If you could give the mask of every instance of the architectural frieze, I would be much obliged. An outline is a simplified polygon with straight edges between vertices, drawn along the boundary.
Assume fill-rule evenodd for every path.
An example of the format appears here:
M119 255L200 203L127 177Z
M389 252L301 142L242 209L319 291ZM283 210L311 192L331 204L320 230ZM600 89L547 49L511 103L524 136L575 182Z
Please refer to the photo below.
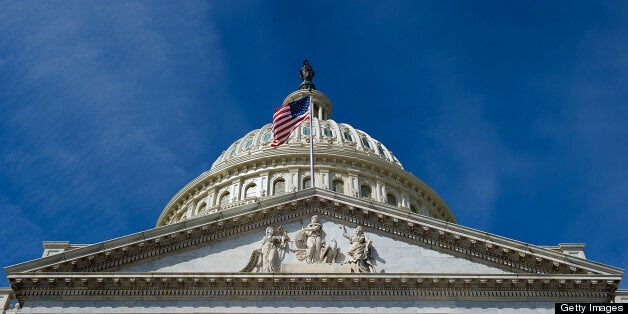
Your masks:
M519 299L528 301L557 299L574 301L607 302L617 287L621 278L616 276L554 276L516 275L488 275L474 276L451 274L275 274L242 274L162 273L156 274L136 273L88 273L82 274L66 273L10 277L11 284L18 298L33 296L54 298L88 298L106 296L114 298L151 297L233 297L262 296L278 298L295 296L332 298L339 297L396 299L411 297L419 297L423 299L458 299L499 298L511 300Z

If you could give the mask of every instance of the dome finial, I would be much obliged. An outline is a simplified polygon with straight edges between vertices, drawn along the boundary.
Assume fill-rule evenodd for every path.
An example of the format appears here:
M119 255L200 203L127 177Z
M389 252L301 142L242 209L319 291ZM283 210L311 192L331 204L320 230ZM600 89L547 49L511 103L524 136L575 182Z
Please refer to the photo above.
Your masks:
M299 86L299 89L315 89L315 85L311 82L315 74L314 70L313 69L310 65L307 59L305 59L299 72L302 80L302 82Z

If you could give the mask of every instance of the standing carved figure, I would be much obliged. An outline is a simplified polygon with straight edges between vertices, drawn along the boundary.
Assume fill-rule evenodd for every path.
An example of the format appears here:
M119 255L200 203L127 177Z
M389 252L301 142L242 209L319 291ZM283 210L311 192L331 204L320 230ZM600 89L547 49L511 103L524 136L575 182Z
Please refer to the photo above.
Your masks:
M373 264L370 262L371 256L371 246L372 242L365 235L361 226L356 227L355 235L347 235L345 226L341 226L344 232L343 236L349 240L351 246L347 251L347 255L351 258L348 263L352 264L351 272L357 272L361 273L374 272L375 268Z
M266 230L266 235L262 239L262 246L261 250L262 256L262 267L261 271L267 273L273 273L277 271L277 262L283 258L284 250L286 243L287 236L280 226L279 231L283 234L279 236L275 235L274 228L269 226Z
M314 263L319 261L320 252L322 244L322 226L319 222L317 214L311 217L311 221L303 230L307 238L306 246L305 259L307 263Z

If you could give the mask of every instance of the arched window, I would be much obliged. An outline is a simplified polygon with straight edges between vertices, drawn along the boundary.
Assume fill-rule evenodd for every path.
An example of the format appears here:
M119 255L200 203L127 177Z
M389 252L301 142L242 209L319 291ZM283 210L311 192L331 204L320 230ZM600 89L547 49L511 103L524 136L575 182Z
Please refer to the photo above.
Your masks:
M222 194L219 200L219 205L225 205L229 203L230 201L230 193L228 192L226 192Z
M388 205L398 206L397 201L394 195L390 193L388 193L386 197Z
M344 193L344 183L343 181L339 179L335 179L334 181L333 179L332 185L333 191L339 193Z
M333 137L333 133L331 129L329 128L324 128L323 133L326 137Z
M386 158L384 151L381 145L376 146L378 147L378 149L380 156L381 156L385 158Z
M303 180L302 188L305 189L310 188L311 186L311 179L308 177L304 179Z
M245 148L248 148L252 146L254 140L252 137L248 139L245 144Z
M283 179L278 179L274 182L273 187L273 195L277 195L282 194L285 192L285 180Z
M370 149L371 147L367 138L366 137L362 137L362 139L361 137L362 143L365 147Z
M419 213L418 210L414 204L411 204L410 206L410 210L414 213Z
M271 132L266 132L263 136L263 140L261 141L265 142L268 142L271 138L272 135Z
M371 198L372 196L372 190L370 186L366 185L363 185L360 187L361 197L366 198Z
M248 185L245 190L245 198L252 198L256 196L256 184L252 183L253 184Z
M351 135L348 131L344 131L343 134L344 139L348 141L353 141L353 139Z
M207 207L207 203L206 202L202 202L198 207L196 213L200 213L204 211Z

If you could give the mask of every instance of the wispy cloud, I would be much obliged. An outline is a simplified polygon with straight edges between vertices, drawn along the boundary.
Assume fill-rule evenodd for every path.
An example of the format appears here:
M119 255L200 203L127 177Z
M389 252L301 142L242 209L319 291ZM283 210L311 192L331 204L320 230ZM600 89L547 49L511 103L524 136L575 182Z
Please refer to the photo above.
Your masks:
M23 226L28 228L38 225L48 234L83 239L80 226L99 229L101 236L115 235L143 212L156 217L177 183L149 180L150 174L160 173L164 178L181 177L187 180L199 171L188 166L190 148L206 141L207 132L192 127L190 120L203 104L203 95L194 94L187 86L200 83L173 80L183 71L198 68L205 73L223 72L219 44L206 21L209 10L205 3L197 2L168 8L139 3L66 2L60 5L37 2L3 3L0 18L1 47L0 80L9 83L0 87L3 117L0 128L12 137L2 137L2 172L16 191L6 197L17 198L33 207L27 215L34 223ZM175 32L188 32L190 51L182 50L171 37L180 35ZM211 60L200 64L190 64L181 52L192 54L195 60ZM128 182L134 182L137 190L127 191ZM142 220L143 228L150 227L154 221ZM171 10L180 10L181 16L173 15ZM151 197L155 191L161 192L159 198ZM76 224L80 216L83 223Z

